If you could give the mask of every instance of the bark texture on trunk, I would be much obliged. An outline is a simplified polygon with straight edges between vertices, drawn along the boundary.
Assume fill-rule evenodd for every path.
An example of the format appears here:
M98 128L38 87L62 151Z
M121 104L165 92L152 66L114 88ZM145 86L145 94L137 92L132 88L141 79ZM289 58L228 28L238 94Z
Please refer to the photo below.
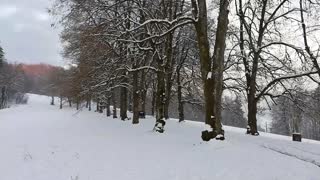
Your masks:
M255 135L259 135L257 128L257 121L256 117L257 111L257 102L253 95L251 94L249 94L248 97L248 121L247 134Z
M112 93L112 97L113 111L113 118L117 118L117 109L116 111L117 106L116 97L116 93L114 89Z
M128 97L127 92L127 88L125 87L121 87L120 90L120 114L121 120L126 120L128 118L127 113L127 105L128 103L127 100L128 99L127 95Z
M60 109L62 109L63 105L63 99L61 95L60 97Z
M248 91L247 95L248 103L248 124L247 133L253 135L259 135L257 128L257 117L256 119L257 111L257 104L258 100L256 97L256 81L261 51L261 49L255 49L254 52L252 64L252 68L249 80L248 86L249 86L247 91ZM265 29L266 29L264 20L265 20L266 13L266 9L268 2L263 0L262 4L261 17L259 24L259 29L257 43L257 47L261 47L263 41Z
M91 98L89 98L88 103L88 110L91 111L92 110L91 103Z
M164 127L166 123L165 120L164 116L164 112L165 96L166 95L165 90L165 79L164 68L163 59L158 58L158 63L157 80L157 84L156 103L156 123L154 129L156 131L162 133L164 132Z
M155 114L156 99L156 89L155 84L153 84L152 93L151 109L151 111L152 116L156 115Z
M69 97L68 101L69 103L69 107L72 107L72 101Z
M1 89L1 94L0 105L0 109L2 109L6 108L7 94L6 96L7 92L7 87L5 86L4 85Z
M224 56L225 47L225 43L228 26L228 12L229 0L220 0L220 9L219 13L217 30L216 39L214 50L214 54L213 59L214 63L214 67L212 67L212 60L210 57L210 47L208 37L208 27L207 8L205 0L192 0L193 14L198 20L195 24L196 31L197 35L198 46L200 51L201 74L204 86L205 114L205 123L209 125L212 130L202 132L202 139L206 141L215 138L224 139L223 132L221 124L221 106L222 84L222 79Z
M222 104L223 84L223 80L224 62L226 43L226 39L228 28L228 23L229 23L228 19L229 9L228 11L229 5L229 0L221 0L220 3L220 8L218 20L218 21L215 44L214 48L213 61L213 70L212 74L214 75L214 96L215 104L214 108L215 120L215 130L218 136L219 135L224 135L224 131L223 131L221 122L222 120L222 115L221 117L222 109Z
M170 103L172 86L173 82L172 83L173 70L175 63L173 56L173 47L172 49L173 43L173 34L170 33L168 36L166 46L166 65L165 70L166 72L165 77L166 89L165 91L166 95L164 107L164 115L165 119L169 119L169 107Z
M51 96L51 101L50 105L55 105L54 100L54 96Z
M77 97L76 108L78 111L79 109L80 103L78 98Z
M107 117L111 116L110 104L112 103L110 103L111 99L110 97L107 98L106 107L106 115Z
M132 93L133 92L129 91L128 96L128 111L131 112L132 112L132 97L133 99Z
M179 119L179 123L180 122L184 121L184 102L182 100L182 88L180 76L180 70L181 69L177 70L177 82L178 88L177 88L178 104Z
M134 71L133 74L133 79L132 83L133 89L133 100L132 98L133 104L133 114L132 123L134 124L138 124L139 122L139 95L138 78L139 76L138 71ZM136 65L134 65L133 68L136 68Z

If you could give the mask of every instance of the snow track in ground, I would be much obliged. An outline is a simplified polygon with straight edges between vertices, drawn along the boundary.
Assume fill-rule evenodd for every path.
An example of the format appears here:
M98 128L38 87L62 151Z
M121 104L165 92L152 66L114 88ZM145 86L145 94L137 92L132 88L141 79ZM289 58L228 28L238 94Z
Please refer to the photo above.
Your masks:
M204 127L203 123L193 122L178 123L175 119L167 122L165 134L158 134L151 131L155 120L149 117L137 125L132 125L129 121L123 122L118 119L108 118L101 114L84 110L78 113L73 109L66 107L61 111L57 106L49 106L50 98L44 96L30 95L30 101L28 105L24 105L0 111L0 180L100 180L104 179L125 180L193 180L240 180L245 179L256 180L320 180L320 168L314 164L320 163L320 143L316 141L306 140L302 143L290 141L289 137L262 133L259 137L248 136L244 134L245 130L237 128L226 127L226 141L218 141L202 142L200 138L201 131Z

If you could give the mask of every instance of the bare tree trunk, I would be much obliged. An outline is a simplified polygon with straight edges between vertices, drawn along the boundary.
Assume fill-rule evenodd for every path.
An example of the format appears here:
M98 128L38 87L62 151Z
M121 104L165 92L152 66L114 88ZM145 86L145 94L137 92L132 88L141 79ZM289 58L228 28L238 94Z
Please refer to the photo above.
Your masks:
M259 135L258 131L257 130L257 121L256 117L257 111L257 102L254 96L254 95L251 94L253 93L249 93L248 96L248 123L247 134L255 135Z
M212 62L210 56L210 48L208 38L208 34L207 32L208 26L206 1L194 0L192 0L193 12L194 16L198 18L198 20L195 24L195 25L197 36L198 45L200 57L201 71L202 80L204 85L203 89L204 89L205 112L205 123L211 126L212 129L215 129L214 124L214 101L213 92L214 88L213 84L214 82L211 71L212 71Z
M177 82L178 88L177 88L178 104L179 119L179 123L180 122L184 121L184 104L182 100L182 87L180 77L180 69L178 69L177 72Z
M166 82L166 95L164 107L164 115L165 119L169 119L169 107L170 103L172 86L172 82L173 68L175 63L174 59L172 55L173 51L172 47L173 43L173 34L170 33L168 36L166 45L167 59L165 71L166 71L166 78L165 76Z
M6 87L7 86L3 86L1 89L1 97L0 101L1 99L0 104L0 109L2 109L6 108L6 103L7 99L6 95L7 97L6 92L7 94L6 90L7 92Z
M140 104L139 112L143 113L145 116L146 112L145 106L146 102L146 94L147 90L145 89L147 89L145 83L146 79L146 75L144 70L141 71L140 86L140 96L139 100L140 100L139 104Z
M100 112L99 101L99 100L98 98L96 104L96 108L95 112Z
M133 116L132 123L134 124L138 124L139 122L139 97L138 80L138 71L134 71L133 74L133 79L132 83L133 89ZM136 64L135 63L137 62L134 62L133 69L137 68Z
M116 107L117 109L116 95L114 88L113 90L112 97L113 111L113 118L117 118L117 112Z
M207 12L206 1L202 0L192 0L193 11L193 15L199 19L195 24L197 34L197 38L200 54L201 73L204 86L205 109L206 115L205 123L209 125L212 129L212 132L206 131L202 131L202 140L208 141L214 138L218 135L222 135L218 138L224 139L223 132L220 120L221 120L221 101L222 89L222 77L224 57L226 35L228 27L228 12L229 0L220 0L220 7L217 30L216 40L214 50L214 54L213 58L215 65L212 70L212 62L210 56L210 48L208 38L208 32L207 34L208 27Z
M107 117L111 116L110 103L111 99L110 101L110 97L107 98L106 107L106 113Z
M151 115L154 116L155 114L155 108L156 98L156 94L155 83L153 83L152 94L151 109Z
M51 96L51 101L50 105L55 105L54 100L54 96Z
M144 89L143 91L142 89L140 100L141 98L141 110L145 115L146 113L146 103L147 93L145 92L148 92Z
M164 127L166 123L165 121L164 114L165 95L165 79L164 70L163 59L159 59L158 57L158 62L157 81L157 85L156 104L156 123L154 129L156 131L162 133L164 132Z
M132 97L133 99L132 93L133 92L129 91L128 100L128 111L131 112L132 112Z
M88 100L88 110L91 111L91 96Z
M68 97L69 107L72 107L72 100L69 98Z
M61 95L60 96L60 109L62 109L63 103L63 99Z
M226 44L226 39L228 28L228 23L229 23L228 19L229 9L228 11L229 5L229 0L221 0L220 3L220 9L219 13L217 29L213 57L213 70L212 74L214 74L214 83L215 87L213 95L214 93L215 107L214 105L215 123L215 130L217 135L224 136L224 131L223 131L221 122L222 120L222 115L221 117L222 109L222 105L223 83L224 60ZM224 138L223 136L219 139L223 140Z
M79 98L77 98L76 106L76 110L79 110L80 102L79 103Z
M268 2L268 1L264 0L266 1L262 1L262 4L261 17L259 21L259 25L258 36L256 44L251 44L252 47L254 52L252 62L252 68L250 72L249 69L249 64L247 63L245 58L243 58L244 63L246 72L247 88L248 110L248 121L247 134L255 135L259 135L258 131L257 130L257 120L256 116L257 112L257 103L259 99L257 98L256 97L256 80L258 68L259 61L260 57L261 49L254 50L256 49L253 47L261 47L264 36L264 31L266 30L265 21L266 9ZM242 29L244 25L244 18L245 18L241 7L239 7L240 11L241 25ZM242 42L243 44L243 34L240 33L240 47L243 51L244 49ZM242 1L240 1L240 5L242 5ZM244 52L241 53L244 54Z
M125 87L121 87L120 90L120 114L121 120L126 120L128 118L127 115L127 103L128 105L127 98L128 100L127 93L127 88Z
M86 102L86 108L90 107L89 106L89 101L87 97Z

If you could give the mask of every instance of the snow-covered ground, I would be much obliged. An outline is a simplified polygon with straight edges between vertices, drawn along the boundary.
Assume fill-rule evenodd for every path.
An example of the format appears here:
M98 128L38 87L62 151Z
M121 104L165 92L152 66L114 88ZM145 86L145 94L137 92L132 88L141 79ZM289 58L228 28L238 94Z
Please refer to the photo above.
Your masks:
M201 131L204 127L203 123L193 122L178 123L174 120L168 121L165 134L151 132L155 121L152 117L141 121L140 125L132 125L129 121L123 122L118 119L108 118L102 114L84 110L78 113L73 109L66 107L60 111L57 106L49 106L50 98L44 96L30 95L29 104L6 109L0 111L0 180L135 180L245 180L320 180L320 142L307 140L301 143L293 141L288 137L262 133L259 137L246 136L243 129L226 127L226 141L218 141L202 142L200 138Z

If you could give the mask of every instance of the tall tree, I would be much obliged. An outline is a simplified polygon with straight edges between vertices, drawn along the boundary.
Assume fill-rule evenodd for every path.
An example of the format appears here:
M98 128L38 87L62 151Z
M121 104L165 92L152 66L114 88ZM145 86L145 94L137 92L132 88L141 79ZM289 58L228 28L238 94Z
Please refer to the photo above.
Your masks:
M1 67L4 61L4 52L2 47L1 46L0 44L0 67Z
M206 1L200 0L192 0L193 11L193 15L197 21L194 22L197 35L197 39L200 52L201 74L204 86L205 110L206 112L205 123L209 125L211 129L208 131L203 131L202 135L202 139L207 141L217 136L219 140L220 139L224 139L224 132L222 128L221 121L221 100L223 85L222 79L223 73L224 58L225 54L226 38L228 28L229 0L220 0L220 3L217 30L216 31L216 37L213 55L211 59L210 54L210 48L208 36L208 21L207 8Z

